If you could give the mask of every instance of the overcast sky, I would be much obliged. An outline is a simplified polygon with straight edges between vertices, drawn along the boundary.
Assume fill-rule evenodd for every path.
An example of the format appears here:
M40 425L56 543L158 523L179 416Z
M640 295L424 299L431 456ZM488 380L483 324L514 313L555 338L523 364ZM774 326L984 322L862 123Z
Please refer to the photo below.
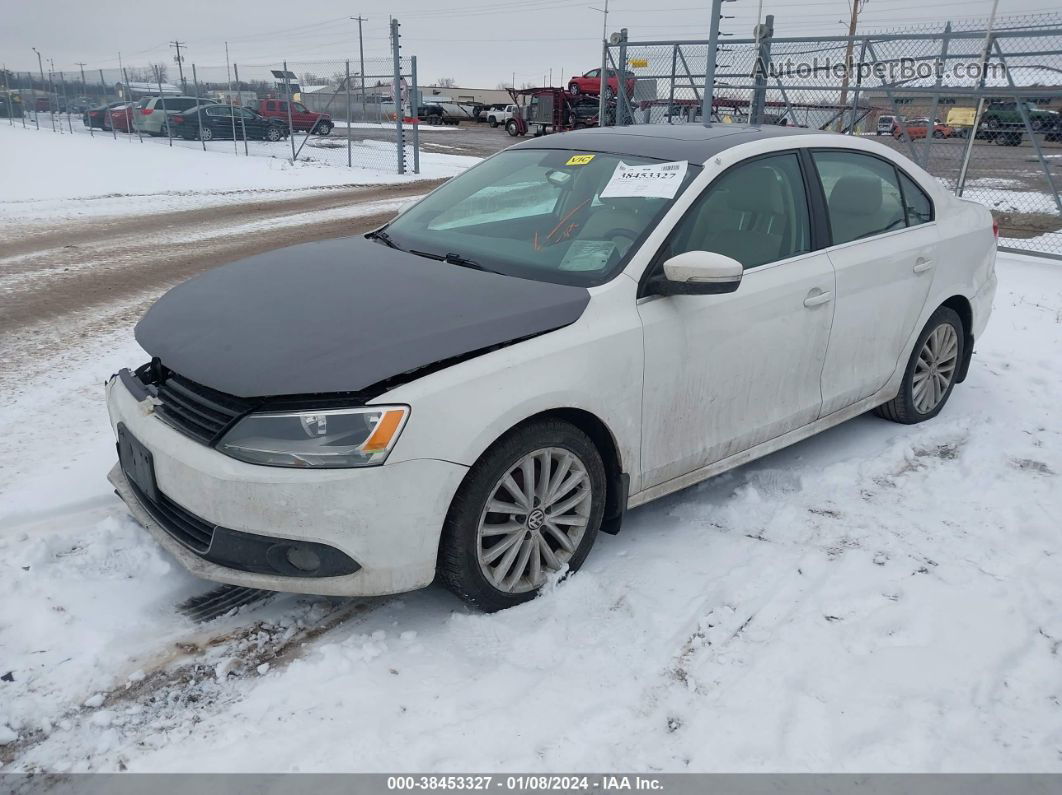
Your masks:
M404 55L418 55L421 85L449 76L463 86L493 88L499 81L540 84L552 74L554 84L599 64L602 14L589 6L602 7L604 0L453 0L451 7L432 0L317 0L305 3L282 0L158 0L148 3L130 0L50 0L5 0L0 37L0 58L10 69L38 69L34 46L55 62L56 70L76 71L79 60L89 69L117 67L119 50L126 67L173 59L167 39L187 42L186 63L224 67L226 39L234 61L245 65L299 61L300 75L310 61L331 61L317 71L330 75L346 58L357 59L357 23L348 17L363 14L366 58L388 56L388 15L400 19ZM707 37L707 3L694 0L609 0L608 30L628 27L631 40ZM861 17L861 28L876 29L988 16L992 0L868 0ZM839 35L845 33L850 9L846 0L762 0L763 13L774 13L778 35ZM758 0L725 2L723 30L748 37L757 18ZM1000 15L1058 11L1049 0L1000 0Z

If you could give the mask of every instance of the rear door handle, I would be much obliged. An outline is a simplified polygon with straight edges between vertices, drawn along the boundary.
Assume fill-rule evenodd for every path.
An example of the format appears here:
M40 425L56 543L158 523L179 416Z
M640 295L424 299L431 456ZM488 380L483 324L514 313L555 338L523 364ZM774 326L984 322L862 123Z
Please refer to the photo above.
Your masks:
M810 308L827 303L832 300L832 291L820 291L820 292L809 294L803 301L804 306Z
M912 269L914 273L922 273L933 268L934 264L933 259L925 257L919 257Z

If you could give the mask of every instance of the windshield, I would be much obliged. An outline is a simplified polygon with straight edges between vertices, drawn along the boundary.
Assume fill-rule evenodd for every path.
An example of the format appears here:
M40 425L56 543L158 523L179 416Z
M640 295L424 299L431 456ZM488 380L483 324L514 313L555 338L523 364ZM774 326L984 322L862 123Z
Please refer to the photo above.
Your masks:
M613 277L701 168L683 161L672 163L644 157L564 150L518 149L500 153L449 182L386 226L387 242L406 251L529 279L585 286L601 284Z

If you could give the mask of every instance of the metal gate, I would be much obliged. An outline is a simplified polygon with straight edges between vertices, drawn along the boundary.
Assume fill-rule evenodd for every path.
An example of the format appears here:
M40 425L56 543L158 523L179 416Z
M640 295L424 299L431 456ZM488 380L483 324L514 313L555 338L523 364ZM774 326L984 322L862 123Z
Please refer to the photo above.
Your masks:
M626 29L613 36L604 53L608 68L626 74L615 97L614 124L699 123L741 123L790 125L874 137L916 161L957 194L989 206L1000 225L1001 248L1062 258L1062 201L1059 194L1062 156L1062 14L1052 14L1034 25L1000 26L993 30L948 23L942 29L827 37L774 37L772 16L747 39L668 41L629 41ZM715 72L711 91L705 91L707 74Z

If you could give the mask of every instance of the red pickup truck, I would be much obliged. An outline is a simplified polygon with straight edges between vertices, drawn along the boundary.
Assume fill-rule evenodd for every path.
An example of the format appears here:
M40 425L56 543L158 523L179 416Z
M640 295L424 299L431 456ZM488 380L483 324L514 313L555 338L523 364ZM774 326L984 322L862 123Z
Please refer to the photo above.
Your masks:
M290 120L292 131L308 131L321 135L328 135L334 127L330 114L313 112L307 109L302 103L294 101L291 103ZM286 123L288 119L288 102L283 99L265 99L258 102L257 110L263 117L280 119Z

